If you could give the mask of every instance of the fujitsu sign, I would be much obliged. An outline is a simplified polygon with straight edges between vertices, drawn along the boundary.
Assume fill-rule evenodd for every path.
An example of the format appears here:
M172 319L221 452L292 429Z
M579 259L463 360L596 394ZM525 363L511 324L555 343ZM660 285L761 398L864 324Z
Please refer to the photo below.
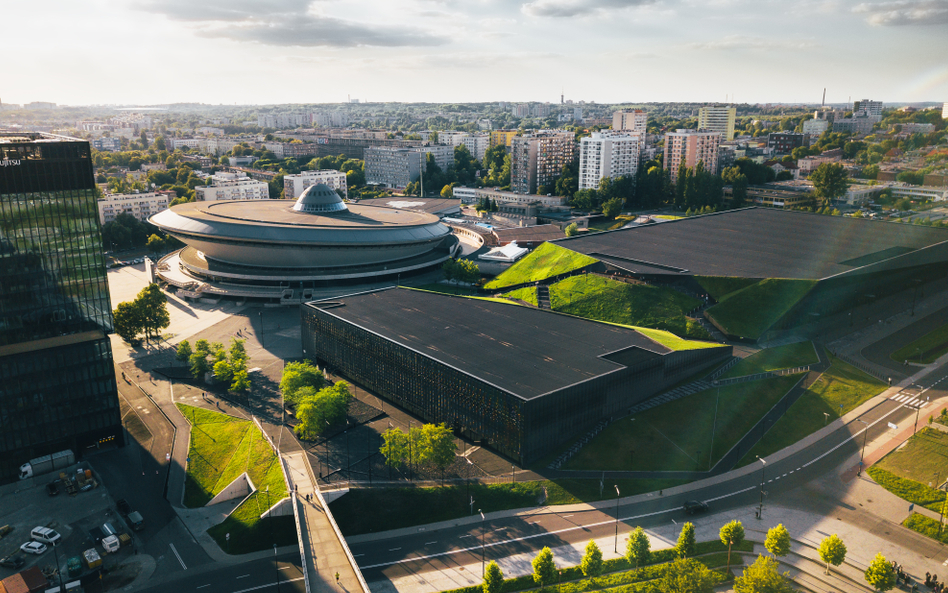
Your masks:
M17 166L21 165L21 160L19 159L13 160L5 159L0 161L0 167Z

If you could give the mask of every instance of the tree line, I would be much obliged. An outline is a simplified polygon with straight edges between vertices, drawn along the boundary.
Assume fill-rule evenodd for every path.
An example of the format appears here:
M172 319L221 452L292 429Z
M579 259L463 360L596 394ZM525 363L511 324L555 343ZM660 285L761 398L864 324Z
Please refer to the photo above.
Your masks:
M229 385L229 390L236 393L243 393L249 389L250 383L247 367L248 357L243 339L232 338L230 348L226 350L221 342L210 343L205 339L197 340L193 348L187 339L179 343L176 353L177 360L189 364L191 374L195 379L202 380L208 373L212 373L214 380Z

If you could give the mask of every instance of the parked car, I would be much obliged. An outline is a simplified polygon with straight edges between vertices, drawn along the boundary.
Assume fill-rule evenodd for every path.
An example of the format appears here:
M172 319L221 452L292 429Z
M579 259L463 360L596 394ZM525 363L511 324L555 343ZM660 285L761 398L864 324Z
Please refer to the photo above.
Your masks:
M129 504L126 499L123 498L116 501L116 507L122 516L127 516L132 510Z
M31 532L31 538L36 541L46 544L57 545L63 540L59 533L52 529L45 527L37 526Z
M59 492L58 481L52 481L46 484L46 491L49 496L56 496Z
M9 568L16 570L24 566L26 561L20 556L9 556L4 558L0 559L0 567Z
M709 506L705 502L694 500L685 502L683 509L687 514L692 515L699 513L707 512L709 510Z
M19 549L25 553L38 555L42 554L47 550L47 546L39 542L34 541L30 541L21 545Z

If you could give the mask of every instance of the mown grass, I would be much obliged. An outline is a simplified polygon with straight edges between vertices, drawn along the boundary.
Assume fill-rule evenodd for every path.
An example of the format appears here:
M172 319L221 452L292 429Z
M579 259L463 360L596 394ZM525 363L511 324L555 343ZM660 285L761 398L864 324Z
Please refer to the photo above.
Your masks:
M599 261L591 257L570 250L555 244L547 242L542 244L532 252L485 285L486 289L498 289L530 282L534 282L582 268Z
M493 484L486 485L475 482L469 484L424 488L383 488L353 489L329 506L343 533L348 536L395 529L460 518L471 515L470 497L475 498L474 512L480 509L484 512L534 507L538 506L546 493L545 505L561 505L615 498L613 484L617 485L624 496L655 491L686 483L680 480L615 480L607 482L600 498L599 480L566 479L553 481L539 481Z
M904 526L939 542L948 544L948 529L941 526L939 521L917 513L913 513L901 524Z
M569 460L564 469L624 470L651 471L669 470L692 471L706 471L724 456L799 379L800 375L788 375L710 389L658 406L612 423Z
M649 285L631 284L591 274L584 274L563 279L549 287L551 309L590 319L625 325L666 330L678 335L702 339L710 338L708 332L699 324L687 318L686 314L701 304L699 300L671 289Z
M801 342L762 350L740 361L725 373L721 378L737 377L777 370L798 367L818 363L819 359L811 342Z
M696 276L696 279L714 300L721 301L728 295L742 289L757 283L759 280L750 278L734 277L708 276Z
M263 520L258 517L269 507L287 496L287 492L281 466L276 455L259 430L251 422L220 413L182 404L175 404L192 425L185 491L185 504L191 508L204 505L242 473L246 472L257 489L222 522L207 531L225 551L234 555L270 548L274 544L287 545L296 541L295 528L292 516ZM226 533L230 533L230 541L226 540Z
M815 286L816 282L808 280L766 279L730 294L719 303L706 310L707 315L711 318L731 336L748 339L757 339L768 329L776 323Z
M925 364L933 362L948 352L948 324L925 335L891 354L890 358L898 362L910 361Z
M668 331L648 328L635 327L636 331L674 351L714 348L722 347L724 345L718 343L684 339Z
M831 365L787 411L741 461L739 465L745 465L754 461L758 455L764 457L782 449L802 439L823 427L828 423L840 417L886 389L887 385L837 358L829 355Z
M871 478L884 488L899 497L909 502L937 512L941 511L945 501L945 492L916 481L901 477L876 465L869 468L867 472Z
M530 304L534 306L538 306L537 288L534 286L530 286L524 287L500 295L505 298L517 299Z
M925 427L909 439L901 446L888 454L874 466L883 469L900 477L923 483L930 482L937 478L941 480L948 479L946 468L948 464L948 434L936 429Z

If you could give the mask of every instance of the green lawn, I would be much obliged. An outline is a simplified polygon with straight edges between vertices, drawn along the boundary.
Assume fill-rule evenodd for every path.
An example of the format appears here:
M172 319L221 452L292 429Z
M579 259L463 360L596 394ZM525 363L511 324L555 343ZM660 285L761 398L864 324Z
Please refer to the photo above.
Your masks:
M799 380L800 375L788 375L710 389L658 406L612 423L569 460L563 469L624 470L655 471L665 470L704 471L718 461Z
M850 365L830 355L831 366L822 375L787 411L743 459L739 465L745 465L754 461L757 455L764 457L782 449L804 438L839 417L847 413L886 389L887 385ZM828 420L824 413L829 414Z
M538 506L545 487L547 494L545 505L570 504L615 498L613 485L618 485L624 497L673 487L686 482L681 480L608 480L600 499L599 480L566 479L553 481L536 481L485 485L474 482L469 485L423 488L357 488L330 504L330 508L342 532L347 536L412 526L460 518L470 515L470 496L475 500L474 512L478 509L489 512Z
M272 546L274 537L279 546L295 542L295 527L292 517L261 521L258 516L266 511L268 502L272 505L288 495L281 467L276 455L259 430L251 422L220 413L182 404L175 404L192 425L185 489L185 505L191 508L202 506L243 472L247 473L257 490L232 512L224 522L211 528L208 532L226 552L236 554L266 549ZM225 541L225 533L231 533L230 543Z
M948 325L944 325L894 352L889 356L894 360L901 363L907 360L924 364L932 363L938 358L948 352Z
M534 306L538 306L537 288L534 286L527 286L500 295L506 298L517 299L533 305Z
M635 327L638 332L674 351L689 350L724 347L718 343L683 339L672 333L667 331L649 328Z
M545 242L484 286L488 289L498 289L530 282L534 282L582 268L599 261L591 257L570 250L553 243Z
M791 344L762 350L740 361L725 373L721 378L737 377L777 370L797 367L820 362L811 342L801 342L795 344Z
M697 323L686 318L685 314L701 304L699 300L668 288L646 285L630 284L591 274L585 274L567 278L550 286L550 300L553 310L591 319L626 325L667 330L681 336L707 339L711 336Z
M868 470L869 474L879 485L907 501L937 512L941 512L945 499L945 492L935 488L948 478L948 434L936 429L925 427L898 448L887 455Z
M699 283L715 300L720 302L728 295L742 289L757 283L759 280L750 278L734 277L706 276L697 276L696 279Z
M717 322L729 335L741 338L756 339L777 322L815 286L817 282L808 280L766 279L730 294L719 303L706 310L707 315Z

